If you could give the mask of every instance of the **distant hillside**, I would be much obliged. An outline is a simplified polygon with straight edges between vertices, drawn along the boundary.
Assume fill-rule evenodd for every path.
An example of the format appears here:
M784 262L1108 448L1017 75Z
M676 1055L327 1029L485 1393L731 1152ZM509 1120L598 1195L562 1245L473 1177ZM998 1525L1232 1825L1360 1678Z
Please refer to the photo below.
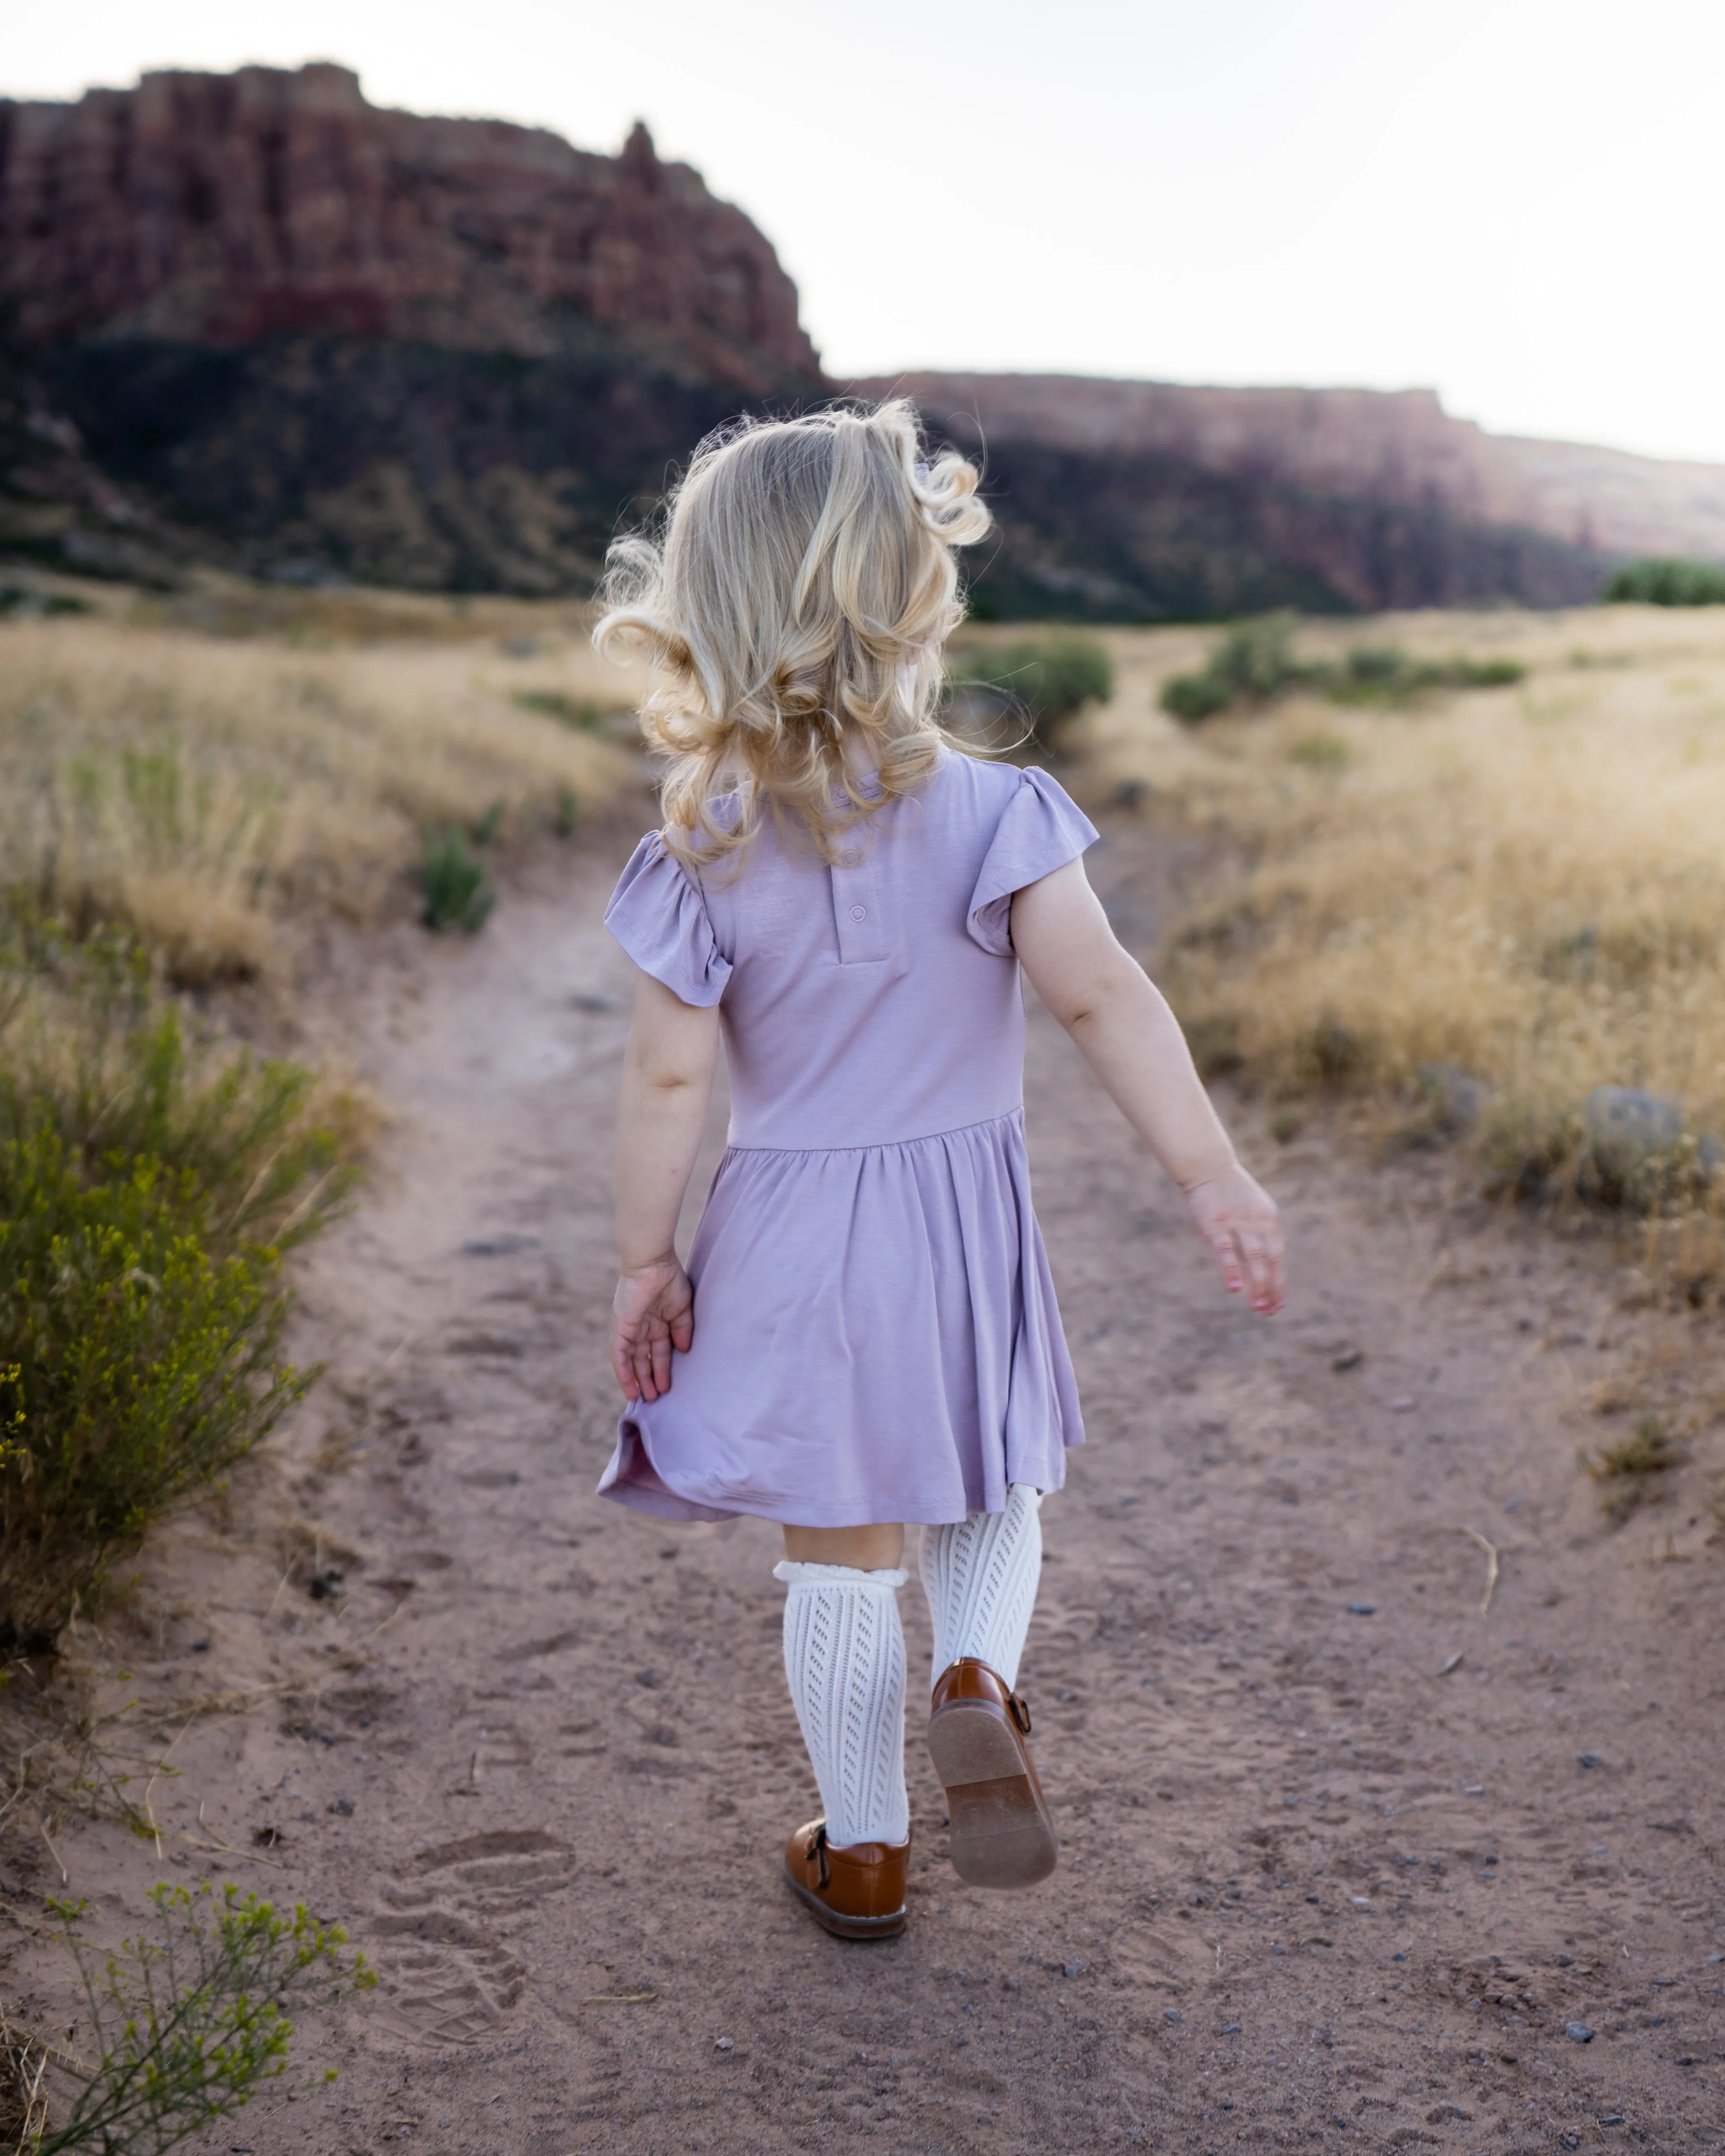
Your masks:
M110 575L170 581L201 560L292 582L345 576L429 589L584 592L616 527L648 511L701 434L738 411L793 409L837 393L798 321L797 292L759 230L637 129L617 158L583 152L542 130L377 110L341 67L168 74L64 104L0 101L0 552ZM1124 620L1214 615L1284 604L1329 611L1504 599L1540 606L1587 599L1622 554L1666 550L1725 556L1725 473L1548 444L1498 441L1445 415L1430 393L1199 389L1050 377L916 375L853 387L913 393L937 432L983 451L1000 534L974 574L978 611Z
M1086 452L992 437L978 448L999 529L974 584L975 609L987 619L1048 617L1130 622L1206 619L1290 607L1317 613L1509 602L1543 608L1595 599L1610 557L1523 529L1466 521L1443 507L1305 487L1277 478L1209 470L1183 457L1128 451Z
M1089 613L1126 611L1136 598L1150 619L1271 603L1370 608L1509 598L1543 606L1596 597L1604 564L1628 555L1672 552L1725 560L1725 467L1666 462L1584 445L1496 437L1445 413L1433 392L1208 388L1071 377L924 373L856 381L856 394L912 396L935 430L985 454L1004 533L991 581L1014 608L1029 604L1037 586Z

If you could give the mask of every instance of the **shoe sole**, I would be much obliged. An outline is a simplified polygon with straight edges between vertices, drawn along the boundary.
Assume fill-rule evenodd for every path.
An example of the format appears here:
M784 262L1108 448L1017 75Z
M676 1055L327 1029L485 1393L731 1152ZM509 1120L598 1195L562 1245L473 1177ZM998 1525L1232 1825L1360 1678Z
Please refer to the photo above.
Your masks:
M1058 1842L1052 1821L1016 1727L983 1702L954 1701L932 1716L927 1738L930 1755L946 1794L950 1821L950 1856L956 1871L970 1885L1014 1890L1034 1885L1051 1874L1058 1864Z
M807 1887L786 1867L783 1873L787 1886L823 1928L834 1936L855 1942L891 1938L905 1930L907 1912L902 1906L897 1912L879 1917L850 1917L832 1908L819 1894Z

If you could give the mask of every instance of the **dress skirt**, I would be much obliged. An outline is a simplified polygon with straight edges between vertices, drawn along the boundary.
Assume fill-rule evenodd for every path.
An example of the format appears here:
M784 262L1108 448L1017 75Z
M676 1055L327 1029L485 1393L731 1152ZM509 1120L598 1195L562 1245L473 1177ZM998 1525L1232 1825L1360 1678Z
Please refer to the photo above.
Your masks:
M675 1356L669 1393L626 1409L601 1493L666 1519L716 1520L742 1513L806 1527L949 1522L1004 1507L1009 1483L1059 1488L1065 1449L1083 1439L1076 1387L1033 1206L1021 1111L906 1142L827 1150L732 1147L724 1155L689 1256L696 1325L691 1352Z

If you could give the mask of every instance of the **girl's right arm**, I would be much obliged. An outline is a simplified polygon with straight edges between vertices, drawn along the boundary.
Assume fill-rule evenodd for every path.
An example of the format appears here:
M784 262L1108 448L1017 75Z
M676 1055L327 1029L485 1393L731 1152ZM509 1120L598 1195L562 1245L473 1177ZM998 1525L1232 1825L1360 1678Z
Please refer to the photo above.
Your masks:
M1268 1316L1281 1309L1284 1298L1283 1245L1277 1207L1242 1167L1199 1079L1178 1022L1162 995L1117 940L1079 860L1076 860L1014 895L1010 934L1020 963L1041 998L1077 1043L1106 1091L1183 1192L1194 1226L1212 1250L1230 1292L1249 1291L1253 1308Z
M672 1349L687 1353L693 1338L693 1293L674 1247L677 1220L705 1130L719 1045L719 1010L686 1004L656 979L638 968L634 1017L625 1056L618 1117L616 1173L617 1228L621 1271L614 1297L610 1352L614 1371L626 1399L653 1400L670 1388Z

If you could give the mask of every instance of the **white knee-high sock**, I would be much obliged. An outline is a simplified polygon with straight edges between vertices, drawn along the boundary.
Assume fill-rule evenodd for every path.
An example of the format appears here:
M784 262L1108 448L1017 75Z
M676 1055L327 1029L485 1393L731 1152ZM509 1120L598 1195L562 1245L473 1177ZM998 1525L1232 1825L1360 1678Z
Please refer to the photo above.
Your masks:
M904 1771L905 1650L896 1594L909 1576L904 1570L863 1571L850 1568L785 1561L774 1567L776 1577L788 1585L783 1637L787 1678L824 1805L829 1840L841 1849L865 1840L901 1844L908 1835L908 1804Z
M1014 1686L1039 1582L1042 1550L1039 1511L1041 1493L1029 1486L1012 1484L1003 1512L972 1514L961 1523L923 1528L920 1572L933 1622L933 1682L953 1662L963 1657L978 1658L998 1673L1009 1687Z

